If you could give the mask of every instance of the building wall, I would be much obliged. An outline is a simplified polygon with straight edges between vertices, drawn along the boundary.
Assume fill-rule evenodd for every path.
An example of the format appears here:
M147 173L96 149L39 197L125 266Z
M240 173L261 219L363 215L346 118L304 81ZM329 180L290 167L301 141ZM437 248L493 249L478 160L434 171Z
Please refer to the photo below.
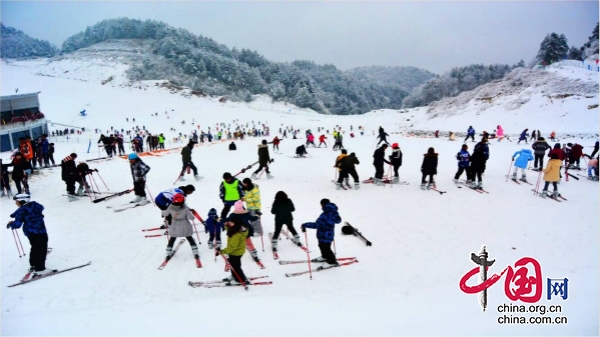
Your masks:
M46 119L44 119L27 122L23 125L3 125L0 129L0 152L11 151L18 147L19 143L18 138L30 136L32 139L36 139L44 133L48 134L48 128Z

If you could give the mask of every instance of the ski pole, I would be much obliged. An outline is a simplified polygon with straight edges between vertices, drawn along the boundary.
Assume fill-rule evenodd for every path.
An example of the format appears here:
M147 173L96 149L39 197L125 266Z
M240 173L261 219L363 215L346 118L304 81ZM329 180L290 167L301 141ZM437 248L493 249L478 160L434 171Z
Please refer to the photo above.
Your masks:
M23 256L27 255L26 254L24 250L21 242L20 237L18 233L18 231L14 231L16 232L16 236L20 246L22 253L23 251Z
M92 195L91 197L90 189L88 187L87 180L85 176L85 174L82 178L84 179L81 181L80 180L80 184L82 183L85 190L89 197L91 202L93 202Z
M146 190L147 190L154 205L156 206L154 199L151 193L147 184L145 184ZM144 181L145 183L145 180Z
M509 167L509 172L508 170L507 177L506 182L507 182L510 176L510 171L512 167L512 162L514 161L514 157L511 161L511 163Z
M336 249L335 240L331 241L333 242L334 254L337 254Z
M264 248L264 242L263 233L261 233L261 241L262 249L263 253L265 251Z
M14 229L12 229L13 236L15 243L16 246L18 250L19 255L20 259L22 257L21 250L20 251L19 247L17 243L17 241L14 231Z
M220 230L219 225L218 225L213 228L213 244L215 255L215 262L217 262L216 251L217 247L216 246L217 239L216 238L217 231Z
M247 289L248 291L248 287L244 281L239 275L235 269L231 266L230 268L231 270L238 279L241 284L242 284L246 291ZM226 264L229 264L228 259L223 255L225 254L220 253L220 254L223 258L225 260Z
M542 171L539 171L538 178L536 184L535 191L534 189L534 194L538 194L539 186L541 178L541 175Z
M307 254L307 259L309 270L310 280L312 280L312 274L311 261L308 246L308 238L306 230L304 230L306 246L307 250L306 252Z
M189 164L180 174L176 180L173 184L174 185L182 178L186 171L187 170L189 169Z
M94 195L94 197L96 197L96 193L100 194L99 187L94 178L92 174L90 174L90 179L92 184L92 188ZM94 191L94 187L95 185L95 189Z
M109 192L110 190L107 186L104 181L99 174L100 173L96 170L95 172L99 177L107 189Z

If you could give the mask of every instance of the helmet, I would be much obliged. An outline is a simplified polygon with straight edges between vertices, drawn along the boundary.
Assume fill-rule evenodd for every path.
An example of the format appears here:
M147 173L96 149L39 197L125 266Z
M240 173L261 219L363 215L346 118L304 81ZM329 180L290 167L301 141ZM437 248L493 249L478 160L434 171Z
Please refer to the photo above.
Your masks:
M13 200L18 201L22 201L29 202L30 200L30 195L25 193L19 193L13 197Z
M132 153L128 155L128 160L134 160L139 158L137 154L133 153Z
M393 143L392 146L393 150L394 149L400 148L399 147L398 143Z
M172 201L174 203L183 203L185 200L185 196L182 194L180 193L178 193L173 196Z

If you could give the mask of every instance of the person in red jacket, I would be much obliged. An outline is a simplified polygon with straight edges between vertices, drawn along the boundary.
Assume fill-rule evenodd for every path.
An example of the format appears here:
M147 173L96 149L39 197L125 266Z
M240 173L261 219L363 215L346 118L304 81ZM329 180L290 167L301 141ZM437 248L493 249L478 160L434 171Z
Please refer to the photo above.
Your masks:
M566 145L571 148L571 150L569 154L569 168L574 169L572 168L580 170L580 159L583 154L583 147L577 143L573 144L569 143Z
M280 142L280 140L276 135L272 142L273 146L273 151L277 150L278 152L279 150L279 146L278 146Z
M328 138L323 134L319 136L319 139L320 143L318 147L320 148L323 143L326 148L327 146L326 141L324 140Z

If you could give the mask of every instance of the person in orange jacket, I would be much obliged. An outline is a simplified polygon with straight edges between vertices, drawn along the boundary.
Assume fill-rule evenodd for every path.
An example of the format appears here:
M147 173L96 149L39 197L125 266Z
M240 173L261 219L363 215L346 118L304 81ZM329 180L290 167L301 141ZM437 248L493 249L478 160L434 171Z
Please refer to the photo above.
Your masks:
M560 179L560 170L562 161L559 158L558 154L552 154L551 159L548 163L546 168L542 170L545 173L543 178L545 182L544 188L540 195L543 199L547 197L547 191L550 183L552 183L554 188L553 193L551 197L555 199L561 195L558 192L558 187L557 183Z

